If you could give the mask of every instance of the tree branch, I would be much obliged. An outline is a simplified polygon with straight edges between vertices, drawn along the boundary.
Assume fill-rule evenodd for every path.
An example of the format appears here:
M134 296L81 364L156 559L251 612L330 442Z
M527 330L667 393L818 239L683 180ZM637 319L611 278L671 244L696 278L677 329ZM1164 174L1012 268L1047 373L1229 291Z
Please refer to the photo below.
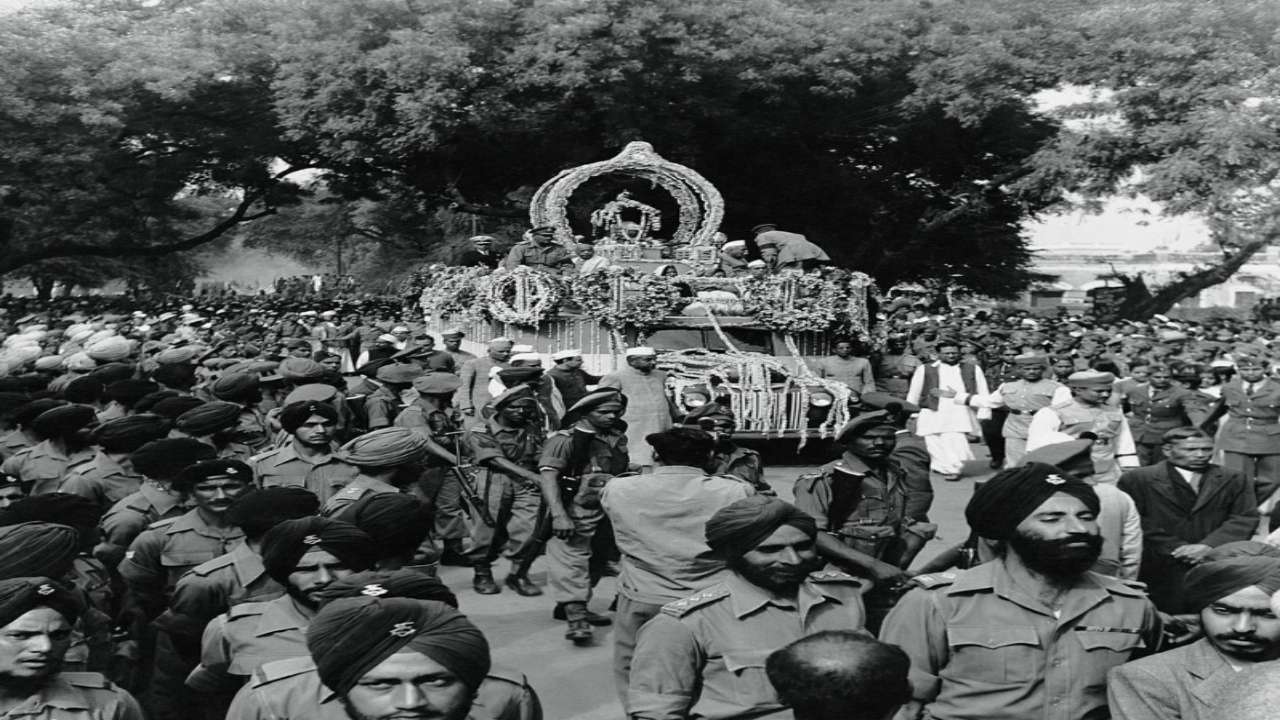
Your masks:
M472 203L467 200L455 186L450 186L443 195L448 200L450 209L460 212L487 217L510 218L528 218L528 209L512 206L500 206Z

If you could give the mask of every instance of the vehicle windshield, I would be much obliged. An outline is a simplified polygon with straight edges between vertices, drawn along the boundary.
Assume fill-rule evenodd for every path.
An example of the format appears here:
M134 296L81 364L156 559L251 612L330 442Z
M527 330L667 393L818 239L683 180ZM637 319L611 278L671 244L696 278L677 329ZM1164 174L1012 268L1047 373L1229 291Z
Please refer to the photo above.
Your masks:
M667 329L655 331L644 340L646 344L660 351L674 351L699 348L723 353L727 348L719 336L712 328L704 329ZM738 328L725 328L724 331L739 351L754 352L769 355L775 354L770 331Z

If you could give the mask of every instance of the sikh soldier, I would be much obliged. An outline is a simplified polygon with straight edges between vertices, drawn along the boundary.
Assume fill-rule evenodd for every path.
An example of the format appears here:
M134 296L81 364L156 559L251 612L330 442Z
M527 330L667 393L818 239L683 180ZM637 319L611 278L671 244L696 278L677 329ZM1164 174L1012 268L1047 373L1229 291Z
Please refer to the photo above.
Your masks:
M610 387L589 394L567 410L560 429L548 436L538 462L545 513L550 518L553 536L547 545L548 579L557 603L552 617L568 621L566 637L576 644L588 644L593 636L591 624L608 620L589 613L587 605L590 598L590 569L592 538L603 517L599 502L599 492L609 478L627 471L629 464L626 435L618 423L627 403L623 394Z
M527 574L538 548L533 539L541 502L541 478L538 473L538 462L545 438L538 420L538 407L533 387L518 385L495 398L484 408L485 422L469 429L464 438L473 461L481 470L476 479L477 490L493 523L489 525L480 518L474 518L471 527L471 549L466 553L474 572L473 587L479 594L497 594L500 590L492 575L491 564L501 554L506 554L513 566L503 583L522 596L541 596L543 591L529 579Z
M1131 386L1124 394L1122 402L1128 413L1130 429L1134 439L1140 466L1155 465L1164 459L1162 449L1164 433L1172 429L1195 424L1195 420L1202 420L1201 403L1194 398L1196 392L1174 384L1170 370L1166 366L1153 364L1148 367L1149 376L1147 383Z
M1222 468L1241 472L1254 479L1255 493L1264 514L1271 513L1271 529L1276 528L1280 519L1280 505L1273 496L1280 487L1280 408L1280 383L1267 377L1264 361L1256 356L1242 354L1236 357L1237 377L1222 386L1221 395L1200 427L1208 429L1220 418L1226 417L1217 438L1217 450L1222 452Z
M1000 558L962 572L917 576L918 587L904 597L886 619L880 640L901 647L910 658L913 699L901 716L914 719L925 715L940 720L1022 720L1035 717L1058 717L1074 720L1106 716L1106 672L1144 650L1157 649L1161 631L1159 616L1138 583L1089 572L1102 548L1096 519L1100 502L1092 487L1052 466L1036 463L1000 472L977 489L964 514L978 536L1003 543Z
M59 578L64 584L82 591L89 606L109 617L114 617L117 611L116 595L110 571L91 555L98 536L97 524L99 517L96 504L81 496L64 493L50 493L22 499L0 512L0 526L31 525L50 523L70 527L76 531L75 546L67 573L54 572L53 567L58 563L37 564L28 572L0 572L0 577L28 575L44 572ZM35 541L27 542L15 539L15 550L38 555L34 549Z
M214 448L216 457L246 461L253 455L254 451L250 446L234 439L240 432L244 410L242 406L232 402L222 401L213 401L202 404L183 413L175 419L174 427L177 433L203 442Z
M247 446L251 452L245 455L245 459L253 453L266 449L271 440L268 422L258 406L262 399L259 376L245 372L225 374L210 385L210 391L216 399L237 404L241 409L232 439Z
M29 448L41 442L42 438L37 435L32 425L33 421L45 411L68 404L63 400L48 398L42 398L27 402L19 406L14 412L14 428L0 439L0 455L6 458L12 457L22 450Z
M732 410L712 400L684 415L682 424L695 426L711 434L715 440L716 446L708 468L709 474L736 477L753 487L755 491L765 494L775 494L764 478L763 463L758 452L736 445L731 437L737 425Z
M406 428L389 427L367 433L350 441L339 450L339 458L356 467L359 473L351 482L322 505L320 515L327 517L333 517L350 505L371 494L407 492L420 478L427 450L426 442L422 435Z
M36 495L56 491L70 469L93 459L93 451L85 442L82 431L96 420L96 414L92 407L85 405L63 405L43 412L32 421L31 429L42 439L39 443L4 460L0 470L7 474L17 476L30 487L29 494Z
M333 518L353 524L371 537L376 551L371 568L386 571L408 569L434 576L438 571L438 553L429 540L432 530L432 515L430 503L412 493L380 493L371 494L348 506Z
M100 514L104 513L116 502L139 489L143 481L142 475L129 462L129 455L147 443L167 437L170 423L159 415L142 413L105 422L97 426L90 434L90 441L97 449L93 459L72 469L58 488L59 492L71 493L88 498L98 505Z
M1016 380L1003 382L989 395L958 394L953 401L973 407L1003 408L1008 412L1001 430L1005 445L1004 467L1016 467L1022 463L1022 457L1026 454L1028 431L1035 413L1053 404L1070 402L1071 396L1070 391L1055 380L1044 378L1048 367L1048 359L1045 355L1030 353L1015 356L1012 363L1020 377Z
M823 564L815 548L816 527L812 516L776 498L753 496L735 502L715 512L706 523L705 536L710 556L726 562L729 571L724 580L698 593L669 604L640 630L630 671L627 710L630 720L653 720L690 717L762 717L784 710L764 672L766 655L804 636L827 630L861 630L865 620L859 580L837 571L813 572Z
M340 412L332 405L319 401L301 401L287 404L280 411L278 419L282 429L291 439L280 447L252 456L249 461L259 484L262 488L281 487L304 488L324 502L346 486L358 473L356 468L338 457L334 439Z
M93 554L109 568L115 569L124 558L126 550L136 537L158 520L178 517L187 511L183 494L171 488L171 480L185 468L198 462L213 459L216 452L211 446L190 438L167 438L147 443L130 455L131 465L146 478L137 491L120 500L110 508L101 520L102 539Z
M566 248L555 241L555 228L551 226L540 226L524 232L522 241L512 246L502 264L505 269L512 270L520 266L526 266L554 274L560 274L573 267L572 256Z
M126 691L116 686L100 674L91 672L63 672L62 668L72 640L72 628L83 611L83 605L73 592L48 577L21 577L0 580L0 632L6 639L4 654L9 666L0 678L0 689L5 695L5 714L10 717L46 718L50 720L80 720L91 717L97 720L144 720L144 715L136 700Z
M435 514L435 535L443 542L442 565L469 565L464 556L463 541L467 535L466 514L462 502L462 492L458 478L448 468L464 462L444 443L450 443L453 448L461 448L458 439L462 430L462 416L451 406L452 398L460 386L458 377L449 373L434 372L414 378L412 385L418 397L396 416L395 426L409 429L421 435L426 443L427 459L422 481L418 483L423 495L433 503Z
M1062 434L1078 439L1086 434L1094 440L1093 461L1095 471L1094 482L1115 484L1121 475L1121 467L1136 467L1138 462L1135 447L1128 423L1120 409L1109 403L1115 378L1112 373L1087 370L1071 374L1067 383L1072 395L1071 401L1056 403L1036 412L1028 428L1027 451L1064 440Z

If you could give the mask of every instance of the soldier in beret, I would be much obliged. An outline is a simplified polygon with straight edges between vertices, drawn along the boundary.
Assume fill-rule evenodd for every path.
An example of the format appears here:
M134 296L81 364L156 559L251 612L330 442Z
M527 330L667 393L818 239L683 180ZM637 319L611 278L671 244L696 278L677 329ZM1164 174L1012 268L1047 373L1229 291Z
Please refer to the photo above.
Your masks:
M88 462L71 469L59 487L59 492L72 493L88 498L98 504L101 515L115 503L139 489L143 480L142 475L134 469L129 459L131 454L147 443L165 438L169 431L169 422L156 414L144 413L106 421L99 425L90 433L89 440L97 448L94 457Z
M93 451L88 445L84 430L96 420L96 413L91 406L72 404L51 408L32 420L31 428L42 441L31 447L20 451L0 464L0 472L18 477L30 487L29 494L39 494L56 491L70 469L93 459Z
M765 673L763 657L799 638L826 630L860 630L865 623L860 581L836 570L816 572L823 564L814 546L817 532L812 516L776 498L754 495L718 509L706 523L705 534L708 556L726 562L729 572L723 580L689 597L664 605L639 635L629 675L627 714L633 720L654 720L679 717L762 717L784 709Z
M968 570L916 577L919 586L904 597L886 619L880 640L900 646L910 658L913 701L904 709L905 717L918 718L922 711L933 717L1012 720L1059 715L1065 718L1106 717L1106 673L1141 650L1159 647L1161 619L1139 584L1090 572L1102 548L1097 521L1099 499L1092 486L1051 466L1035 463L1001 472L977 488L964 514L976 535L1001 543L1000 558Z
M51 720L80 720L90 717L103 720L144 720L142 709L133 697L98 673L88 672L64 673L62 667L72 641L72 629L83 610L81 602L72 592L47 577L23 577L0 580L0 650L0 711L9 717L47 718Z
M280 447L255 455L249 460L260 486L265 487L283 486L304 488L316 495L322 504L347 485L358 473L355 467L338 457L335 439L340 415L333 405L317 400L291 402L282 408L277 418L283 431L289 436L289 441Z
M736 445L731 437L737 425L732 409L713 401L709 401L685 414L681 424L695 426L712 435L716 443L708 471L714 475L727 475L737 477L751 486L758 492L765 494L775 494L764 478L763 464L759 452Z

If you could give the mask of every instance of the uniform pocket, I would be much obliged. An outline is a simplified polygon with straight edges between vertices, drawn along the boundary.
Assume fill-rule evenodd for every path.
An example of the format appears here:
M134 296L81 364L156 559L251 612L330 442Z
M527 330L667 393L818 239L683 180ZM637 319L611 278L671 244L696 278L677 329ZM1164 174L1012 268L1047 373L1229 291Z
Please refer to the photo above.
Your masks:
M1039 636L1033 626L954 626L946 629L952 656L947 668L947 674L971 679L980 682L999 685L1031 682L1040 675L1043 661Z
M732 681L736 698L742 698L742 706L766 705L778 702L766 672L765 664L770 651L754 650L745 650L734 652L726 652L723 657L726 670L734 677Z

